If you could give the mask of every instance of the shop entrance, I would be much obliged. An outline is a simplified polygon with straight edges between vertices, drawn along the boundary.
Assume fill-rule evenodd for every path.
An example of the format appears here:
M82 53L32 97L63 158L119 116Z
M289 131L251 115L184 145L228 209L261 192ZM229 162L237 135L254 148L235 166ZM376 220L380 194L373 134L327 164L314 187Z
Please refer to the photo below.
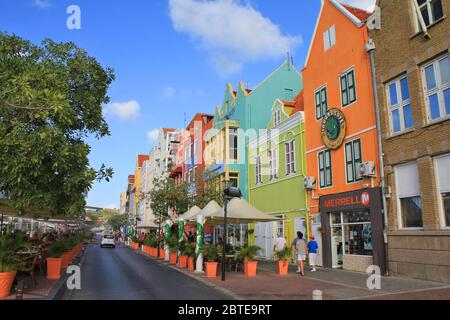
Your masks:
M343 264L344 255L367 256L373 256L372 235L372 226L370 220L370 215L369 211L354 211L350 212L340 212L330 213L331 239L332 268L342 268Z

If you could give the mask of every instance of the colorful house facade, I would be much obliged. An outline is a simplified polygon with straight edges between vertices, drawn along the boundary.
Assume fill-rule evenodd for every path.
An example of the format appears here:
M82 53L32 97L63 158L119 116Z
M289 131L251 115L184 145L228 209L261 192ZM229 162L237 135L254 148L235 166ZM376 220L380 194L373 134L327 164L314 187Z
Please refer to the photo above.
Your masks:
M302 85L300 75L290 62L285 62L262 82L252 90L247 89L242 82L238 85L237 91L233 91L231 84L226 85L222 105L216 108L212 130L206 135L205 158L205 180L209 183L215 184L219 189L223 187L223 181L227 180L241 189L243 197L248 201L248 143L251 136L256 136L257 130L266 128L271 116L273 101L278 98L292 101L300 90Z
M303 93L299 93L295 101L289 101L277 99L272 108L272 117L268 125L267 130L249 143L249 202L258 209L281 219L276 222L257 223L248 227L254 231L250 236L250 242L262 248L260 255L265 258L272 258L275 239L279 235L285 238L289 245L296 236L296 231L302 231L307 238L309 231L309 218L307 206L307 193L304 187L304 180L306 176L304 108L303 101Z
M135 172L134 187L133 194L135 207L133 213L133 215L136 220L138 229L144 227L141 225L143 218L141 213L142 201L141 197L142 179L142 169L144 162L149 160L149 155L137 155L136 162Z
M385 252L384 229L379 170L376 115L372 83L370 58L365 48L369 39L366 21L370 14L361 10L340 3L334 0L323 0L322 6L303 71L305 112L307 175L305 182L308 191L308 202L312 222L317 228L312 232L321 236L321 254L324 266L365 272L368 266L377 265L385 271Z

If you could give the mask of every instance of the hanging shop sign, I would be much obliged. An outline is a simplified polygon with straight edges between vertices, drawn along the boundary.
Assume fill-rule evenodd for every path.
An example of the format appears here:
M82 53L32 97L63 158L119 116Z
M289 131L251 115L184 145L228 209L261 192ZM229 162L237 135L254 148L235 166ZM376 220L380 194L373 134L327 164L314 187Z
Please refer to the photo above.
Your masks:
M322 139L325 145L330 149L334 150L339 148L342 144L346 135L346 122L344 114L337 108L333 108L328 111L325 115L322 121L321 129L321 133Z

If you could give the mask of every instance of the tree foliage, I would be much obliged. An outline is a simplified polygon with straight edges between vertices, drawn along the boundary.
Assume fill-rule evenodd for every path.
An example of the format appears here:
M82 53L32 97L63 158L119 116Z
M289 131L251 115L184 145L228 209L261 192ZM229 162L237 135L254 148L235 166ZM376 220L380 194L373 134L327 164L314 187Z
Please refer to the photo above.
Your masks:
M141 194L144 197L148 197L150 200L150 206L154 213L157 215L167 216L170 209L179 214L186 212L192 205L192 198L189 194L188 189L188 185L186 184L177 185L173 179L163 177L154 179L154 188L150 192Z
M0 189L16 208L34 207L51 209L55 214L76 215L81 213L85 204L85 197L95 180L109 180L113 173L111 169L103 166L98 170L91 167L88 160L90 146L84 141L91 137L100 138L110 134L107 123L102 115L102 105L110 102L107 93L108 87L114 79L114 73L110 68L105 69L92 57L72 43L57 43L51 40L46 40L39 46L15 36L0 33Z
M107 220L107 224L111 226L113 230L118 231L123 227L127 226L129 223L127 214L114 214Z

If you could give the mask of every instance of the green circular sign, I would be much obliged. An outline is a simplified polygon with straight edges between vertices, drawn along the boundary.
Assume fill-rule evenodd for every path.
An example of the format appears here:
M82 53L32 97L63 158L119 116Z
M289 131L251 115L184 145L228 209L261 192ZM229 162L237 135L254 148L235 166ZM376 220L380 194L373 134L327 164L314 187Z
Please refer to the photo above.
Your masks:
M344 114L338 108L333 108L328 111L323 118L321 128L321 134L324 144L330 149L335 149L339 148L342 144L345 138L346 132L346 123Z

